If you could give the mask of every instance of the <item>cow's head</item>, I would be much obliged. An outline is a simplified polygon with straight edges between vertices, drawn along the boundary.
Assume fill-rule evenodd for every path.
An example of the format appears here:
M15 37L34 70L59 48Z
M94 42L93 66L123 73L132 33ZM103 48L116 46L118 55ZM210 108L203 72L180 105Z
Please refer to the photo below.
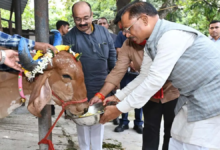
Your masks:
M84 76L81 63L75 59L73 55L65 51L60 51L53 59L53 65L48 65L46 69L43 74L38 76L35 82L36 82L32 91L29 101L28 110L35 116L39 117L41 116L40 112L44 107L51 99L55 101L58 105L63 105L56 97L52 95L52 91L61 99L66 102L71 101L78 101L86 98L87 94L86 87L84 81ZM76 104L72 104L65 107L67 109L74 115L81 115L88 111L87 110L89 106L88 101ZM22 63L22 59L20 64L26 64Z

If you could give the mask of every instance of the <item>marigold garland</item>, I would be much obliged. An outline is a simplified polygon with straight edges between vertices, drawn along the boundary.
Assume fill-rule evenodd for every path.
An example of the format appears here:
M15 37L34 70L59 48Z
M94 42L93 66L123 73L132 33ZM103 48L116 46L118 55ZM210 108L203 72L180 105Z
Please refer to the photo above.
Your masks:
M24 70L26 69L22 68L24 71L25 76L27 77L29 81L33 79L37 73L39 73L43 74L43 70L46 69L47 65L50 63L52 66L52 59L54 56L53 52L54 51L50 50L45 54L43 54L41 50L38 50L34 57L33 56L33 60L36 60L40 58L40 56L41 58L42 56L41 61L38 62L38 66L32 71ZM80 57L81 57L82 53L76 53L71 50L70 46L62 45L57 45L59 46L54 46L57 48L58 52L63 51L69 51L69 53L70 53L75 57L78 62Z

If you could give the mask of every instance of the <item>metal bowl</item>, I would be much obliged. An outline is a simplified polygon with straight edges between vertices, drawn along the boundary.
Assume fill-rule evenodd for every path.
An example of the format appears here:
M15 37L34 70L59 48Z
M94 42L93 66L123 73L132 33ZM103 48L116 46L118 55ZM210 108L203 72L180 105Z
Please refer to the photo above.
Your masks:
M81 125L92 126L90 125L98 124L100 119L100 114L104 113L104 109L102 101L101 103L97 103L91 106L89 106L88 112L93 114L93 115L81 117L72 115L69 111L67 111L67 115L69 115L70 119L74 121L76 124Z

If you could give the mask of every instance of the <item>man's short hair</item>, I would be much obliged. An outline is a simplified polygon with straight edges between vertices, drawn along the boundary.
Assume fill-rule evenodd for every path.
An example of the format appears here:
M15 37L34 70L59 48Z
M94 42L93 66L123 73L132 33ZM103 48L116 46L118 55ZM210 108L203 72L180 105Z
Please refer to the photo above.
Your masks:
M129 12L129 18L136 17L140 16L141 14L145 14L149 16L154 16L158 14L158 13L155 7L149 3L147 2L135 1L133 4L127 7L122 15L126 12Z
M92 12L91 7L91 6L88 2L84 1L80 1L83 2L85 2L89 7L90 8L90 12ZM77 2L73 4L72 9L72 14L74 17L74 12L73 11L75 4L80 3L78 2Z
M216 23L220 23L220 21L218 20L214 20L210 22L209 26L212 24Z
M124 12L126 8L125 6L121 8L117 13L115 18L113 22L114 24L118 24L119 21L121 21L121 17Z
M97 20L104 19L107 21L108 24L108 21L106 17L101 17Z
M136 0L126 5L120 9L117 13L115 18L113 22L114 24L118 24L119 21L121 21L121 17L124 13L126 9L135 3L139 1L140 0Z
M59 20L58 22L57 20L56 27L58 31L62 25L64 26L68 25L69 27L69 23L65 21L61 20Z

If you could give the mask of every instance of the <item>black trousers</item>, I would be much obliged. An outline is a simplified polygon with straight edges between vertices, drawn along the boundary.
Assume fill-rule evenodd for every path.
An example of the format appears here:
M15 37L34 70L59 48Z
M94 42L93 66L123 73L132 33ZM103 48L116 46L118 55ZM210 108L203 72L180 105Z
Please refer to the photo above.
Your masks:
M53 105L51 105L51 115L55 115L55 106ZM64 112L66 116L66 109Z
M51 115L55 115L55 106L53 105L51 105Z
M164 131L163 146L162 150L168 150L169 141L171 136L170 133L171 127L175 116L174 111L174 109L176 105L177 99L174 100L163 104L162 103L158 103L150 101L143 107L144 120L143 137L143 141L142 150L158 150L159 145L160 133L160 128L162 116L163 116L164 122Z

